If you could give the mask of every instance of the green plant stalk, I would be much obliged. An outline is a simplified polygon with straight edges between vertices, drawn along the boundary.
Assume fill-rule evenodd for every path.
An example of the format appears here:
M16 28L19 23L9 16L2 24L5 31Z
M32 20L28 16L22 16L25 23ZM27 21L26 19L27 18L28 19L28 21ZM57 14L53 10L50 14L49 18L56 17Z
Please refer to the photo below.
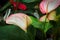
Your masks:
M11 5L10 2L7 2L0 10L1 13L3 11Z
M46 16L44 25L44 29L45 31L46 26L45 23L46 25L46 20L48 15L46 13ZM46 33L44 30L44 34L44 35L46 39Z
M44 31L46 27L46 25L45 27L47 16L48 18L48 7L49 1L47 1L46 13L46 16L44 26ZM45 37L46 39L46 32L44 32Z

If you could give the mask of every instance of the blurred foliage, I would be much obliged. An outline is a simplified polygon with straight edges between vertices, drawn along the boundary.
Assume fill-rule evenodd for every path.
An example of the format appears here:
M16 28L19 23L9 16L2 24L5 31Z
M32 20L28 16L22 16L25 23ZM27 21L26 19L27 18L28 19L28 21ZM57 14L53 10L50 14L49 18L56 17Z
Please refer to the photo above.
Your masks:
M32 22L33 27L37 28L41 30L45 33L52 27L53 27L50 23L46 22L40 22L39 20L32 17L31 16Z
M0 14L3 14L4 16L5 12L7 9L11 8L12 9L11 13L13 14L13 13L19 13L19 12L25 13L25 14L29 15L31 17L32 21L33 21L29 28L28 28L28 32L26 33L23 30L16 26L16 25L7 25L5 22L2 21L0 22L0 40L35 40L35 39L37 40L37 39L36 39L38 37L38 40L43 40L43 35L44 35L44 33L50 34L51 35L51 34L54 34L54 36L60 35L60 31L59 31L60 30L60 7L57 8L57 9L55 9L56 10L56 15L58 17L58 21L50 21L49 23L46 23L46 22L43 23L39 21L39 19L36 18L33 14L35 12L35 10L37 10L39 15L41 17L43 14L41 14L41 12L40 12L39 8L36 9L36 8L34 8L36 5L39 6L39 3L41 2L41 0L17 0L17 2L23 2L24 4L26 4L27 7L27 10L24 11L23 10L17 10L17 11L13 10L13 7L8 0L8 2L4 4L4 6L0 8ZM15 2L16 0L14 0ZM38 5L37 4L38 4ZM59 17L58 16L59 16ZM60 37L60 36L59 37ZM36 38L35 37L36 37Z
M4 26L2 25L0 25L0 40L35 40L36 30L36 29L32 27L28 28L28 32L26 33L18 27L14 25L9 25L5 24Z

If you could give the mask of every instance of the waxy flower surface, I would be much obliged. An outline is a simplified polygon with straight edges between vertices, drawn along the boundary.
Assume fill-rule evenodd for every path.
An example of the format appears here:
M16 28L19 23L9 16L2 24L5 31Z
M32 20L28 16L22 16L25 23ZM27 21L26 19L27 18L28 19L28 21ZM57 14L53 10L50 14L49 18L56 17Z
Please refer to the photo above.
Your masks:
M39 6L40 10L42 13L43 14L45 14L50 12L57 8L60 4L60 0L42 0L42 1Z
M21 13L16 13L18 14L14 14L10 15L7 19L6 17L6 23L9 24L13 24L19 26L22 30L26 31L28 26L30 25L32 21L31 21L30 17L25 14Z

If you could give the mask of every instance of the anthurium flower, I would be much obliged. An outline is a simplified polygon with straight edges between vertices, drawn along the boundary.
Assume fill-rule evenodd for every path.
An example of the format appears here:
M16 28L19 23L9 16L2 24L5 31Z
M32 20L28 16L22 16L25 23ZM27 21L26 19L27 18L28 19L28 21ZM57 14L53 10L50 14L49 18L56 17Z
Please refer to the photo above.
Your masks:
M10 15L7 19L6 17L6 23L9 24L13 24L18 26L23 30L26 32L27 28L31 23L32 22L30 18L30 17L25 14L21 13L16 13L18 14L14 14Z
M48 13L57 8L60 4L60 0L44 0L40 3L39 7L42 13L43 14Z
M12 0L10 0L10 2L13 6L15 10L17 9L26 10L27 8L28 7L24 4L20 2L16 2Z
M41 17L40 16L40 21L42 22L46 22L44 21L49 22L49 20L54 20L55 22L56 18L56 11L52 11L48 16L46 15L45 15Z

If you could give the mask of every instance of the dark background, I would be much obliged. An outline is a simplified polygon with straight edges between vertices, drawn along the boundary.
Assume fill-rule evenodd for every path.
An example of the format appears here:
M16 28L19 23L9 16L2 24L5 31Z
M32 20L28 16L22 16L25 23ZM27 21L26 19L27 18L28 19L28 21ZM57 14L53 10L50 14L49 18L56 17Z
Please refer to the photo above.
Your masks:
M0 6L2 6L9 0L0 0Z

